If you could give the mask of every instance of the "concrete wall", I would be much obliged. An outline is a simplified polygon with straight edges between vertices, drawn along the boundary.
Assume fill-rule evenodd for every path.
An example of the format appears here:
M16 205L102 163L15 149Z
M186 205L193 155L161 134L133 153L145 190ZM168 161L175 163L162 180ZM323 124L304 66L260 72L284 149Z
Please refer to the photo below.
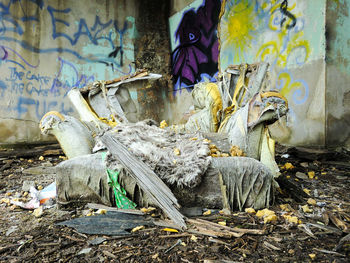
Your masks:
M326 33L327 44L326 59L327 64L326 73L327 80L326 97L326 117L327 119L326 142L328 146L344 146L350 149L350 37L349 33L350 23L350 5L349 1L343 0L333 1L335 0L327 0Z
M51 110L55 110L67 114L74 114L74 110L66 97L67 92L73 87L83 87L86 83L96 80L112 79L122 75L131 73L135 70L134 59L135 21L136 13L135 0L118 0L114 1L102 0L88 1L78 0L56 0L38 1L24 0L20 1L0 0L0 140L0 144L6 144L24 142L36 142L43 139L39 133L38 122L45 113Z
M226 0L225 5L225 11L220 22L220 38L221 44L219 65L223 71L229 64L251 63L262 61L268 61L271 66L271 86L279 90L289 100L290 112L287 127L291 133L290 137L284 139L284 143L295 145L325 145L325 18L326 0L313 1L303 0L256 0Z

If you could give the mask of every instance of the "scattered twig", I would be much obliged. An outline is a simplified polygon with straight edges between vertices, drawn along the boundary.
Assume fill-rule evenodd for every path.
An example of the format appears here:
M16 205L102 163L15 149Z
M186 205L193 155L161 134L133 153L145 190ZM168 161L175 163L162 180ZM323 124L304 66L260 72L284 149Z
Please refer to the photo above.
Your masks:
M172 238L187 237L192 235L188 233L182 233L181 234L177 234L165 235L161 235L157 237L159 238Z
M281 250L281 249L271 244L266 241L264 241L263 244L265 247L270 249L277 250L277 251Z
M182 240L180 239L178 239L177 242L166 250L164 252L165 254L169 252L177 246L181 244L182 242Z
M345 237L341 238L338 244L334 250L337 251L339 251L343 246L345 242L350 242L350 234L346 235Z
M1 172L11 167L11 165L13 162L13 160L10 160L0 168L0 172Z
M313 250L317 251L322 253L335 255L338 256L344 257L346 256L337 252L327 250L323 249L313 248Z

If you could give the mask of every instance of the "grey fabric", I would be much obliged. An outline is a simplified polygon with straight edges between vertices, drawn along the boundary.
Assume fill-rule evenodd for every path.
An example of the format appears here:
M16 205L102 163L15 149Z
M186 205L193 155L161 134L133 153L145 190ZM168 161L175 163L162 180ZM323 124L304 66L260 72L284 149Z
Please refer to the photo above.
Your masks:
M188 207L195 206L200 206L208 208L222 208L222 199L218 176L220 172L227 187L227 195L232 210L241 210L247 207L253 207L257 209L268 207L270 202L273 197L273 177L270 171L261 163L252 158L242 157L228 157L226 158L212 158L212 161L206 172L202 177L202 182L197 186L192 188L186 187L181 188L174 186L172 188L173 193L178 199L180 205ZM58 198L59 203L78 202L92 202L101 203L110 206L115 206L114 195L107 182L106 168L105 164L102 160L101 153L98 153L74 158L63 162L57 166L57 175L56 179ZM134 179L121 167L117 165L115 168L120 170L119 178L119 182L126 191L128 197L141 207L148 206L154 206L151 200L137 185Z
M211 165L213 168L218 170L222 175L224 183L227 188L227 194L230 206L232 210L242 210L243 208L250 207L257 209L268 207L273 196L273 176L270 170L260 162L252 158L244 157L229 157L225 158L213 158Z
M177 134L168 130L162 129L156 126L152 126L148 125L144 122L139 122L135 124L121 124L115 127L113 136L126 147L128 147L128 150L141 160L145 162L163 181L170 185L193 187L197 186L201 181L201 177L205 172L210 163L209 148L209 143L203 140L204 138L198 134ZM114 159L109 159L108 167L113 168ZM176 150L179 150L179 155L176 154ZM194 136L198 139L193 140Z
M41 120L41 129L43 134L50 134L54 135L59 142L64 152L68 158L71 158L91 153L94 145L94 140L87 126L74 117L63 115L64 120L58 119L56 115L49 115Z
M102 160L102 156L101 152L96 154L92 154L76 157L62 162L56 166L57 199L59 203L78 202L92 202L101 203L112 207L115 203L112 189L109 186L107 181L106 168Z

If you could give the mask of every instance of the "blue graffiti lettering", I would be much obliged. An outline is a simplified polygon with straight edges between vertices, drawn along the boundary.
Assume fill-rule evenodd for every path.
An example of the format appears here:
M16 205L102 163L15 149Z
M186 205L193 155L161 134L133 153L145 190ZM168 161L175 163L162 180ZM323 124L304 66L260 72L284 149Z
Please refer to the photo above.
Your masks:
M64 105L66 104L62 102L58 107L58 102L54 100L49 101L47 100L41 100L19 96L18 99L17 105L14 109L17 113L17 117L20 118L25 114L29 112L32 112L34 106L37 119L41 119L44 114L49 111L55 110L59 110L59 112L66 115L73 112L73 108L70 106Z
M60 93L60 90L64 90L65 92L64 96L66 96L70 89L74 87L81 88L85 86L90 82L94 82L95 78L93 75L88 76L84 74L80 74L74 64L70 62L59 57L60 65L61 63L60 68L57 74L52 83L50 91L55 94ZM68 80L62 76L64 71L69 71L71 75L71 81Z

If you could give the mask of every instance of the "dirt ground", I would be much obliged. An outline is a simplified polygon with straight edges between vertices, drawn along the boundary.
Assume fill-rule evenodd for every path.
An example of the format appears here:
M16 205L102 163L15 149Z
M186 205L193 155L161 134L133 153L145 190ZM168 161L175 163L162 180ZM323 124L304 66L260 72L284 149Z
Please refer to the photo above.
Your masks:
M282 149L276 159L280 166L284 166L279 181L281 188L276 194L274 203L270 208L277 215L277 220L264 223L263 219L246 212L234 212L230 215L223 215L219 213L199 217L212 222L226 222L226 226L253 229L265 230L266 234L260 235L246 234L238 238L223 238L179 231L178 233L163 231L164 227L148 226L127 236L102 236L82 234L71 228L56 225L56 223L85 215L90 211L82 207L61 210L56 207L44 210L43 216L35 217L32 212L7 203L12 198L26 199L22 186L24 181L34 181L36 187L45 186L54 181L54 174L48 172L53 166L62 161L58 151L46 151L43 158L38 159L43 153L32 151L27 154L19 153L16 158L3 151L0 160L0 262L209 262L349 262L350 248L349 238L350 214L350 188L349 157L347 153L301 151ZM295 216L298 220L294 223L288 221L287 216ZM180 244L169 250L176 243Z

